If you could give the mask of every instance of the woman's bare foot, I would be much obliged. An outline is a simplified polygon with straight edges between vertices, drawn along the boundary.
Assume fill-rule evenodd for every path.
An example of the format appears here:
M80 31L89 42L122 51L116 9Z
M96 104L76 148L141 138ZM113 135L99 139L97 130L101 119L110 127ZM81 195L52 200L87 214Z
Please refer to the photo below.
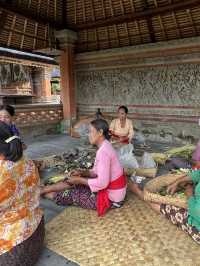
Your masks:
M55 184L51 185L49 185L45 186L41 188L41 193L40 193L41 195L53 192L59 192L64 190L69 189L72 187L71 185L64 181L62 181Z
M160 213L160 204L149 202L148 203L152 209L158 213Z
M129 189L135 194L142 200L144 200L144 195L143 191L139 188L138 184L134 183L135 182L130 181L129 185Z

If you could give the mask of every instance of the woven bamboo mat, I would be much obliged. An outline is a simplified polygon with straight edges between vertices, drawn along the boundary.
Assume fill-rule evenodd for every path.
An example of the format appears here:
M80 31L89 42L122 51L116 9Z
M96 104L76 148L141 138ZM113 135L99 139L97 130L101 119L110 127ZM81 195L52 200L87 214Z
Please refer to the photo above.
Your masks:
M143 202L129 194L126 204L120 209L111 210L102 218L98 218L95 211L85 210L80 208L72 207L67 208L59 215L46 225L47 235L47 247L57 253L83 266L141 266L168 266L200 266L200 247L183 232L164 218L153 211Z

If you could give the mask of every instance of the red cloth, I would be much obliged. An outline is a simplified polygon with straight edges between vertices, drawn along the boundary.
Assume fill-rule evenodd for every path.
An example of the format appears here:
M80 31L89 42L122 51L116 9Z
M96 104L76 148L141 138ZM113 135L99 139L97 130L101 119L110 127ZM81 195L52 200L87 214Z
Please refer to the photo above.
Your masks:
M112 136L113 137L117 139L120 139L120 136L116 134L113 133L115 132L110 131L110 133ZM127 144L129 144L129 140L130 139L126 138L122 141L120 141L120 143Z
M200 168L200 163L198 163L192 166L193 171L194 170L199 170Z
M103 216L107 210L108 209L110 208L110 202L108 194L108 189L117 190L117 189L121 189L125 187L127 183L126 177L127 176L123 175L121 176L115 180L111 182L110 183L107 188L102 190L97 193L97 208L98 216Z

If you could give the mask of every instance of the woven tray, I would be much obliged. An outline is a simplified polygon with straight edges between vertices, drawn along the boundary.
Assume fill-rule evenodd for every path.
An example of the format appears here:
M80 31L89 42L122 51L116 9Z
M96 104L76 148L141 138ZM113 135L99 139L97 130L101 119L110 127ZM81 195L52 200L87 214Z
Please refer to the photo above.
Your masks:
M167 175L160 176L150 181L145 185L144 192L144 200L147 201L172 205L184 208L187 208L187 200L185 196L185 198L181 198L169 196L163 196L156 193L156 192L160 191L161 188L165 186L167 186L171 184L183 175L177 174L169 174Z

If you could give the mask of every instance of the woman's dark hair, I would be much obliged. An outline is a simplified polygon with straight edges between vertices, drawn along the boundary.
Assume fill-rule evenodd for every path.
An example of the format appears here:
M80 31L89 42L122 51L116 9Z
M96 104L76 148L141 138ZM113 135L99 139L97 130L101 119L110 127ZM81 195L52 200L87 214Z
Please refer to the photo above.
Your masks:
M97 120L93 120L91 123L92 126L98 131L102 130L103 132L103 136L104 134L105 139L109 140L110 139L109 126L106 120L100 119L96 119Z
M2 122L0 122L0 154L3 154L5 157L5 159L11 161L16 162L19 160L20 160L23 155L23 151L22 144L21 140L18 138L16 138L12 140L8 143L6 143L6 140L13 136L13 135L8 125Z
M0 106L0 111L3 110L7 111L9 114L9 115L13 117L15 114L15 108L13 106L9 105L4 105Z
M128 108L127 107L122 105L122 107L121 105L118 109L118 111L121 109L123 109L127 115L128 113Z

